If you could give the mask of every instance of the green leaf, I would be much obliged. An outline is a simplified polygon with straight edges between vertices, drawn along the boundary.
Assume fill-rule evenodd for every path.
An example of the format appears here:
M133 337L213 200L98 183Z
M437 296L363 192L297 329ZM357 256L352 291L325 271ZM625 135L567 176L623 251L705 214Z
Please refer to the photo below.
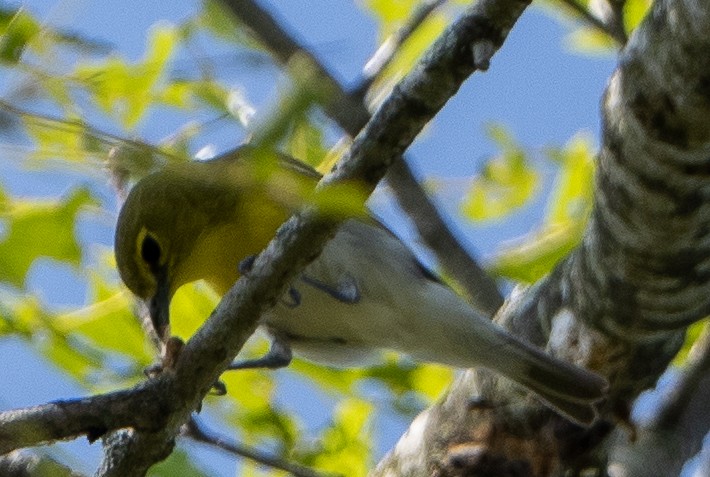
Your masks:
M127 128L133 128L144 116L155 98L160 96L159 88L179 39L178 29L166 23L159 23L152 28L143 61L134 66L117 57L109 58L100 65L77 65L74 75L83 82L97 105L107 114L116 118Z
M492 271L497 274L515 280L530 283L534 282L546 274L581 241L593 203L594 153L590 138L577 134L563 149L549 151L550 157L556 161L559 166L553 189L548 200L545 222L542 227L528 236L511 244L499 253L492 266Z
M539 179L539 173L529 166L525 152L501 126L489 126L488 135L501 147L501 153L488 162L484 167L483 171L472 183L470 189L461 206L462 213L467 217L476 220L487 220L501 218L511 213L528 202L534 195Z
M245 442L254 445L259 445L267 442L273 447L277 447L281 453L289 451L299 438L298 426L293 416L285 412L273 403L276 390L273 373L267 373L262 369L255 370L241 370L237 372L227 372L220 378L227 387L227 396L209 398L208 402L213 410L222 414L224 422L229 422L240 431L240 438Z
M15 12L7 23L0 23L2 36L0 38L0 61L7 63L18 63L23 53L31 41L40 33L41 29L39 23L22 8Z
M589 55L606 55L615 53L618 47L612 37L596 28L590 27L579 27L570 32L565 39L565 43L568 48L573 51Z
M573 249L577 246L583 235L584 228L572 223L551 225L547 226L501 251L490 266L491 273L517 281L528 283L533 283L551 271L553 267Z
M149 364L153 361L154 353L138 320L134 315L132 299L127 291L119 291L114 288L109 288L97 276L93 276L91 282L96 297L93 303L79 310L57 316L53 321L56 329L68 335L80 335L98 349L118 352L131 359L136 363L136 368L142 368Z
M16 200L0 215L5 221L8 230L0 241L0 280L6 281L19 288L23 286L25 277L34 260L40 257L48 257L78 266L81 258L81 248L75 239L75 224L77 215L82 208L96 203L86 188L79 188L70 193L67 197L56 202L31 202L27 200Z
M632 32L641 22L647 14L651 6L652 2L651 0L627 0L624 4L624 25L627 32L628 33Z
M224 6L222 2L214 0L203 0L203 8L198 20L199 24L216 37L222 40L255 50L262 50L261 46L256 42L246 27L242 26L231 12Z
M690 354L692 348L696 341L700 338L703 333L710 333L710 318L706 318L691 325L686 331L686 335L684 343L682 347L674 358L672 364L676 366L683 366L686 362Z
M306 116L294 122L293 126L287 139L288 145L287 149L292 156L316 168L324 159L327 155L328 151L324 143L324 136L322 128L314 123L312 119Z
M370 96L376 99L384 99L399 80L411 71L418 62L424 52L430 47L433 42L444 31L450 20L442 13L434 12L414 31L398 49L393 59L378 76L371 89Z
M378 20L380 33L380 39L383 40L388 36L396 31L402 24L408 20L411 14L419 3L419 0L366 0L362 3L373 15Z
M166 459L151 467L147 475L150 477L207 477L213 474L208 473L194 465L194 461L185 451L178 449L170 454Z
M373 405L360 399L350 398L340 403L335 411L331 425L322 434L320 439L312 449L302 452L298 459L323 471L354 477L366 476L371 464L372 452L372 435L370 427L373 410Z
M585 225L592 207L594 190L593 180L595 171L594 152L592 141L589 137L582 135L575 135L563 149L549 151L550 157L558 163L559 167L553 190L548 201L546 216L546 222L550 224L567 223L571 221L582 221L581 226Z
M80 120L73 121L69 118L65 121L49 121L31 116L22 116L26 131L35 144L31 154L29 158L35 160L57 159L70 162L80 162L85 160L87 156L86 140L90 138Z

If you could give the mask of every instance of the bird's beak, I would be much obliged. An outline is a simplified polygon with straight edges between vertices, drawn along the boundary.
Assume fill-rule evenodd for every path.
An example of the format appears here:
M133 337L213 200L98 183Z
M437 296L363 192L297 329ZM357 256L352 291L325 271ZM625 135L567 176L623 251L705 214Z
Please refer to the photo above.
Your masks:
M154 329L161 341L165 341L169 336L169 309L171 296L170 291L170 285L165 273L161 273L158 277L157 288L155 294L150 298L149 307L150 318Z

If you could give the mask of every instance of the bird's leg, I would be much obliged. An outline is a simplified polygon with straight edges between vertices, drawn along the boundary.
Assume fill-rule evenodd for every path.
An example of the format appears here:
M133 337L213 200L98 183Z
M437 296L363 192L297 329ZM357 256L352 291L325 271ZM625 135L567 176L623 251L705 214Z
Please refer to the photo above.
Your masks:
M276 369L288 366L292 359L292 352L290 347L286 341L274 335L271 343L270 348L266 355L260 358L235 362L230 365L227 370L249 369L260 368Z
M359 288L355 278L348 274L345 274L341 280L334 286L332 286L308 275L302 274L300 278L303 282L317 289L326 293L337 300L347 304L354 304L359 302L361 297Z

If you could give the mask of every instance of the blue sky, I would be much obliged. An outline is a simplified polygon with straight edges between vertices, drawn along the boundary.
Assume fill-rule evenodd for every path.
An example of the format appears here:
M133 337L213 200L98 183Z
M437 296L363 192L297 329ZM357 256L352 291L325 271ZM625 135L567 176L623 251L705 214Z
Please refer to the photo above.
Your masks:
M541 192L534 204L505 221L472 225L461 220L457 208L466 178L476 173L495 149L484 133L484 125L493 121L504 124L521 144L541 158L543 147L563 144L579 131L586 131L596 138L599 132L599 107L601 95L615 62L613 56L591 57L570 53L564 46L565 27L534 6L526 12L485 74L478 73L469 80L412 147L410 156L419 175L444 179L453 185L442 192L439 201L467 245L484 256L490 255L499 243L532 229L540 219L545 195ZM282 18L345 84L356 84L362 66L376 48L376 23L368 13L354 2L338 0L290 0L268 2L269 8ZM69 28L86 36L110 43L127 58L138 59L144 52L147 29L157 21L180 22L198 8L195 2L157 2L135 1L109 2L28 0L21 4L49 24ZM79 395L84 392L46 364L19 340L0 340L0 360L6 364L0 374L0 406L8 408L40 403L59 398ZM81 306L85 297L81 271L45 266L34 268L28 286L47 301L67 306ZM74 184L72 175L19 171L13 161L0 158L0 180L12 193L22 195L56 195ZM242 84L249 99L259 106L273 100L276 85L271 78L274 70L268 66L253 72L246 66L230 63L223 73L234 84ZM149 140L158 141L181 123L167 113L159 117L152 117L139 132ZM380 451L390 448L407 423L393 416L381 416L384 431L378 434ZM408 225L380 195L374 206L401 237L412 238ZM113 230L111 220L107 218L101 225L82 229L80 239L85 243L111 244ZM98 456L99 447L76 443L62 447L89 472ZM202 462L218 475L233 475L234 460L215 452L201 451ZM317 418L320 402L299 400L303 393L302 384L295 380L288 396L283 396L283 402L312 407L304 412ZM206 45L209 54L219 54L220 49L212 50ZM98 193L107 194L105 187Z

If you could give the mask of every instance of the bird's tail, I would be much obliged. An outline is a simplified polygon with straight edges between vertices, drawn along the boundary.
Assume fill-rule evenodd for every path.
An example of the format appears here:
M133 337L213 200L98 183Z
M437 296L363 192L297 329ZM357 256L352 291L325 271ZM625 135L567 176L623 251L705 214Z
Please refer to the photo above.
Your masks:
M427 320L427 330L421 330L416 333L425 333L430 337L425 346L405 350L416 359L441 363L462 368L482 366L503 375L528 388L563 414L582 424L590 424L597 416L595 404L604 399L608 390L608 382L602 377L585 369L553 357L537 347L517 339L500 327L477 313L448 290L436 294L441 298L449 294L456 299L443 298L444 303L438 303L435 309L420 309L415 313L432 313L437 318ZM430 293L428 302L432 303Z

